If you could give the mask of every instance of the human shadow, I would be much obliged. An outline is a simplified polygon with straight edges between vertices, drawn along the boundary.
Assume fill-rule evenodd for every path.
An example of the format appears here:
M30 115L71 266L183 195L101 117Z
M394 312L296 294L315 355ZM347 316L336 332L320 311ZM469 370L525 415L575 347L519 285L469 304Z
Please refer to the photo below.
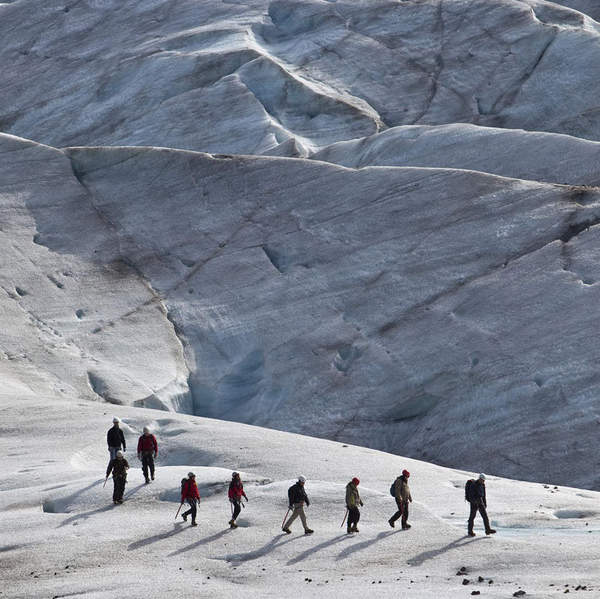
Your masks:
M339 561L345 559L354 553L360 551L373 544L380 541L385 538L392 535L397 534L403 532L400 530L394 530L379 533L376 537L353 545L345 549L336 557L336 561Z
M228 528L212 535L199 540L193 543L175 551L167 555L170 557L184 553L193 549L200 546L210 543L217 540L232 531Z
M114 505L111 503L111 504L92 510L86 512L78 513L68 518L61 523L58 527L59 528L66 526L72 523L81 519L85 520L86 519L96 514L97 514L114 509Z
M124 499L127 499L136 493L142 488L146 486L146 485L147 484L143 483L133 488L126 493L124 495Z
M294 538L288 538L278 534L277 536L260 548L250 552L235 554L230 554L225 557L226 561L231 562L242 562L249 561L260 558L274 550L274 549L294 540ZM302 537L294 537L298 539Z
M177 534L181 532L187 528L182 526L181 523L175 523L173 530L146 538L132 543L128 547L128 551L135 550L147 545L166 539Z
M304 551L294 558L290 559L287 563L287 565L293 565L302 561L316 552L325 548L333 545L341 541L348 539L349 535L344 534L319 544Z
M434 550L423 552L407 560L407 564L414 566L420 566L426 561L434 558L444 553L467 545L473 542L477 542L485 537L479 537L475 538L467 536L463 536L440 548Z

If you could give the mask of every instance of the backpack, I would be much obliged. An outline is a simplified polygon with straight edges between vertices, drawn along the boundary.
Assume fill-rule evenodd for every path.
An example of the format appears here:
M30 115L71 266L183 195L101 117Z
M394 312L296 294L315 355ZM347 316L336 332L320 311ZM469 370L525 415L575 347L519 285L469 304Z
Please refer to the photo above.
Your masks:
M392 497L396 497L396 481L395 479L390 488L390 494Z
M477 500L477 491L475 487L475 479L471 479L466 482L465 487L465 500L471 502Z
M188 478L185 478L181 479L181 493L183 494L185 484L187 483L189 479Z

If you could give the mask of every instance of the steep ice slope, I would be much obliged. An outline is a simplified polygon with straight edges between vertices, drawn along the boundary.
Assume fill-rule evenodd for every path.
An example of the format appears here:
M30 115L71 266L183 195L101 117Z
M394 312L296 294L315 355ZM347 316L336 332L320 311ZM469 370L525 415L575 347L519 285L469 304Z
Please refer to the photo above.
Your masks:
M0 58L5 67L0 74L0 130L54 145L156 145L223 153L263 153L275 150L300 155L338 141L367 136L388 127L418 124L434 125L456 122L562 133L600 140L600 114L597 103L597 69L600 53L598 24L583 14L552 3L530 0L425 0L397 1L249 0L245 3L181 0L145 2L26 0L0 5Z
M485 538L478 520L475 538L465 537L466 506L462 487L470 474L357 447L247 426L154 411L79 402L75 411L72 403L22 393L13 397L0 396L3 431L0 450L4 457L0 501L1 593L13 599L32 599L84 595L88 599L184 597L192 593L202 597L280 597L283 587L290 596L335 598L342 596L417 597L428 599L467 597L478 590L482 597L505 598L522 589L527 597L554 598L579 589L575 596L595 597L600 591L597 563L600 557L598 493L487 477L488 509L498 534ZM114 413L120 416L131 449L144 425L151 425L159 440L160 455L155 483L145 487L137 459L128 451L131 468L123 506L111 504L112 482L102 486L106 466L105 431ZM287 507L286 490L300 472L308 478L306 489L312 502L306 513L315 535L305 537L298 522L289 537L279 531ZM411 530L390 529L386 521L396 508L387 488L402 468L411 470ZM196 472L202 498L197 529L175 520L181 479L189 470ZM364 506L358 534L350 537L340 526L344 513L344 486L352 476L359 476ZM249 500L233 532L227 525L230 514L225 489L233 469L241 471Z
M392 128L369 137L336 143L317 152L309 157L355 168L370 166L411 166L471 169L507 177L574 185L598 186L600 182L600 144L563 135L484 127L461 123L441 126L408 126Z
M7 270L3 307L25 309L39 322L50 322L62 338L74 339L106 368L102 378L105 394L115 401L153 407L162 388L162 405L190 412L338 439L476 469L484 462L488 471L598 488L593 441L599 415L596 400L598 350L593 331L597 315L599 193L587 188L554 186L450 169L396 168L347 169L320 162L279 158L228 157L152 148L70 148L63 153L14 138L0 139L12 149L10 171L18 176L19 188L4 195L8 224L22 236L15 249L26 256L44 250L50 263L40 263L41 275L52 274L49 264L65 263L79 279L93 272L99 281L89 291L108 301L107 314L78 319L71 301L45 302L38 272L25 287L20 269ZM43 329L16 320L7 335L18 338L25 327L37 349L4 364L47 370ZM59 162L61 182L70 159L78 203L54 201L47 171ZM53 371L79 394L90 360L84 355ZM73 220L74 210L94 210L96 220ZM109 269L118 260L128 265L116 280ZM154 319L143 315L158 304L167 312ZM62 339L55 351L57 362L66 356ZM148 295L137 298L126 286L139 287ZM110 346L113 327L125 327ZM90 230L79 231L72 223L84 221ZM28 151L38 155L34 172ZM8 291L24 287L28 296ZM139 392L151 383L154 394Z

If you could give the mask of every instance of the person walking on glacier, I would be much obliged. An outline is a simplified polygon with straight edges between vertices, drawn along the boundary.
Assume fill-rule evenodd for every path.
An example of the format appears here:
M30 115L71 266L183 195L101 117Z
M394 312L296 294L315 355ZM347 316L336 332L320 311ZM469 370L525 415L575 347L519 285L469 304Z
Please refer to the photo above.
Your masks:
M187 521L187 516L191 514L191 526L197 526L196 520L197 510L197 506L200 502L200 497L198 487L196 483L194 472L189 472L187 479L182 479L181 490L181 505L186 501L191 508L181 514L184 521Z
M411 528L411 525L407 523L409 512L409 502L413 502L408 483L408 479L410 476L410 472L404 469L401 476L397 477L392 486L393 495L395 499L398 508L396 512L388 521L391 527L395 528L395 522L401 517L402 530L407 530Z
M354 477L346 486L346 506L348 510L347 529L347 533L350 534L354 532L359 532L357 525L360 519L360 513L359 506L363 507L363 502L360 497L358 486L360 482L358 478Z
M146 484L150 483L149 474L153 481L155 477L155 468L154 459L156 459L158 454L158 445L155 436L150 431L149 427L145 426L143 429L143 433L139 438L137 448L138 459L142 462L142 469Z
M106 473L106 478L107 480L112 471L113 474L113 504L123 504L123 496L125 488L127 476L127 470L129 469L129 465L121 450L117 450L115 458L110 460Z
M314 531L308 527L304 510L304 503L308 507L310 502L304 488L306 478L302 475L298 477L297 482L288 489L288 497L289 507L288 511L292 509L292 513L288 520L283 525L282 530L287 534L291 534L290 526L297 517L300 517L300 519L304 528L305 534L312 534Z
M126 443L124 435L119 425L120 421L119 417L113 417L113 426L107 431L107 443L110 456L110 460L114 460L116 457L117 451L121 450L125 453L126 449Z
M495 534L497 530L491 529L486 509L487 506L485 482L486 478L485 474L481 473L476 480L471 479L466 482L465 489L465 500L469 502L470 506L470 511L468 523L468 535L472 537L476 536L473 530L475 515L479 512L483 520L486 535Z
M239 473L233 471L232 475L232 479L229 485L228 496L233 508L232 518L229 522L229 524L232 529L237 528L236 520L241 510L241 501L243 496L248 502L248 499L244 491L242 482Z

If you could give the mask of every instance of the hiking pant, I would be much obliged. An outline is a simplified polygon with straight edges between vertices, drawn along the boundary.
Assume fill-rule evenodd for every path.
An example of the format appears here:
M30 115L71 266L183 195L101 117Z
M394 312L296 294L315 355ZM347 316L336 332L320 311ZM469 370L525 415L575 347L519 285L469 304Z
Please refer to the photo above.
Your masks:
M305 514L303 508L303 502L293 504L293 511L291 515L285 524L283 528L289 528L290 526L297 517L300 517L303 526L305 530L308 528Z
M234 508L231 520L235 521L237 517L238 517L241 511L241 500L237 500L235 499L231 501Z
M109 446L108 449L110 457L110 460L116 459L116 454L121 448L120 446L116 447Z
M154 455L152 451L142 451L142 466L143 474L146 480L149 480L148 470L149 468L152 479L154 479L155 468L153 455Z
M113 493L113 501L122 501L126 483L126 477L118 476L113 476L113 482L114 486Z
M357 525L360 519L360 513L359 508L355 506L348 508L349 512L348 514L347 525L348 529L351 529L352 527Z
M483 520L486 532L490 529L490 525L486 509L482 501L479 500L474 502L470 502L470 513L468 523L468 532L472 533L473 531L474 520L478 510L481 515Z
M402 518L401 523L403 528L407 527L406 526L409 513L408 501L403 502L397 499L396 498L396 503L398 508L397 512L390 518L390 522L394 522L400 518Z
M193 523L195 523L196 519L197 511L197 500L194 498L189 498L186 500L190 507L191 508L181 515L186 517L191 514L192 522Z

